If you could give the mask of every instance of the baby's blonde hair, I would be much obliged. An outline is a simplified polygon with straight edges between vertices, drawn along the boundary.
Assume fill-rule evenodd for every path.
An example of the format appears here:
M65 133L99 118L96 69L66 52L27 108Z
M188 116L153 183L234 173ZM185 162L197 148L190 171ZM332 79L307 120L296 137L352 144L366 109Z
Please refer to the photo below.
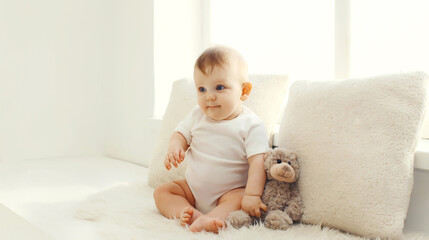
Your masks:
M200 55L195 64L195 68L198 68L203 74L208 75L212 73L214 67L222 67L227 64L237 64L237 65L242 73L241 80L242 82L246 82L248 77L247 74L247 63L239 52L229 47L223 46L218 45L218 46L211 47L207 49Z

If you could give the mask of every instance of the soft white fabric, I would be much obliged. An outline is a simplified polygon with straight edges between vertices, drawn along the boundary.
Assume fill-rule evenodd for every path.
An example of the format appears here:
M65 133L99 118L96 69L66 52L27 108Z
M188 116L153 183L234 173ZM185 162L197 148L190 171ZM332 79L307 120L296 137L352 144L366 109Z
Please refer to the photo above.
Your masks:
M298 184L303 200L305 208L302 220L307 223L322 224L364 236L400 238L404 224L412 188L413 174L413 155L421 128L421 124L426 106L426 84L429 76L420 72L414 72L368 78L326 82L299 81L293 84L290 90L288 102L280 128L279 146L295 151L301 163L301 176Z
M185 138L190 146L189 150L186 153L185 160L188 164L185 174L186 179L195 199L196 208L203 213L208 213L215 207L219 198L224 194L232 189L244 187L246 185L249 166L248 163L248 157L265 152L268 148L268 141L266 131L262 121L247 107L243 107L243 112L234 119L221 121L215 121L206 116L202 111L198 105L191 112L174 130L180 132Z
M324 239L329 240L336 239L340 240L361 239L333 229L317 226L297 225L284 232L274 231L259 226L250 228L243 228L239 230L229 229L219 235L204 233L194 234L181 227L178 222L165 218L157 211L153 198L153 189L147 185L148 168L127 162L104 157L78 157L74 158L57 158L20 161L0 162L0 202L54 239L63 240L155 240L210 239L223 240L227 239L236 240L242 239L249 240L253 239L257 240L266 239L285 240L289 239L300 240ZM423 233L407 234L403 239L412 240L418 240L429 239L429 230L421 227L411 223L406 231L412 231L417 228ZM13 230L7 226L13 222L0 210L0 232L5 232ZM416 178L417 183L423 190L426 183L425 178ZM18 240L37 239L35 233L33 237L23 237ZM24 230L23 234L33 234L18 226L17 230ZM419 193L423 203L425 190ZM81 219L74 218L76 211ZM8 236L0 240L12 240ZM426 206L416 204L414 207ZM418 218L416 213L412 218ZM426 173L420 172L420 176ZM426 235L422 232L426 230Z
M143 183L131 183L111 188L93 195L79 205L75 215L78 218L92 221L92 226L97 226L100 239L117 240L135 240L139 239L162 240L182 240L186 239L199 240L261 240L265 239L276 240L369 240L330 228L317 225L295 224L285 231L277 231L266 228L262 225L252 226L248 228L244 227L238 230L231 227L217 234L203 232L199 233L193 233L181 226L178 221L168 219L162 216L156 209L153 199L153 189ZM403 240L419 240L428 239L429 235L422 233L409 233L404 236Z
M194 84L191 79L182 79L174 82L169 103L162 122L160 132L158 137L156 143L150 166L149 179L149 185L155 187L166 182L183 178L187 163L186 161L180 164L178 168L173 168L167 172L164 166L164 159L168 142L171 135L174 129L186 116L197 103L197 98ZM243 104L257 114L259 118L263 121L267 130L267 134L270 135L275 124L286 95L287 86L289 81L287 75L250 75L248 80L254 84L249 98Z

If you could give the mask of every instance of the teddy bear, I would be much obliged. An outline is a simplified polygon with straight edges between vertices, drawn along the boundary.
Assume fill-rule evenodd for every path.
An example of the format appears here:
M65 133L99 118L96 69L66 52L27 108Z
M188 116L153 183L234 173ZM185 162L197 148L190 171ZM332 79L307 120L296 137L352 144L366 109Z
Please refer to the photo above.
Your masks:
M303 203L297 187L296 182L300 174L300 168L296 154L283 148L269 149L264 155L264 168L266 172L267 179L262 197L262 201L267 207L267 212L262 211L260 218L250 216L242 210L231 212L227 218L227 223L235 228L239 228L243 226L248 226L259 221L263 222L266 228L285 230L295 221L299 221L303 212Z

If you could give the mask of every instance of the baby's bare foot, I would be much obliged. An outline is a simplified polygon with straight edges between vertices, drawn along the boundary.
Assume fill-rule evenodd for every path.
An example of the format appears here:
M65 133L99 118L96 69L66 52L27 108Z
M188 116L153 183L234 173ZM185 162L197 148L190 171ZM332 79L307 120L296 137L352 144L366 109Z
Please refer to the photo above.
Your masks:
M195 232L207 231L208 232L218 233L219 229L222 229L226 227L225 222L219 219L220 218L211 217L204 215L202 215L193 222L189 229L190 231Z
M192 224L201 214L192 207L185 207L182 211L180 215L180 219L179 219L182 226L184 226Z

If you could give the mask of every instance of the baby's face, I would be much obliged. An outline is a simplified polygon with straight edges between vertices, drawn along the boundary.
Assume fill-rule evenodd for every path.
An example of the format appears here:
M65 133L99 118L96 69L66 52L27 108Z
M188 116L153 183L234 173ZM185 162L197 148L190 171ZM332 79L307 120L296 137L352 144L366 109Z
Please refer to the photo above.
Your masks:
M242 110L242 102L240 98L242 94L242 83L240 80L240 72L238 67L232 67L226 64L224 66L220 67L215 66L211 74L205 75L196 67L194 71L194 78L198 99L198 103L204 114L210 118L217 121L224 120L229 120L238 116Z

